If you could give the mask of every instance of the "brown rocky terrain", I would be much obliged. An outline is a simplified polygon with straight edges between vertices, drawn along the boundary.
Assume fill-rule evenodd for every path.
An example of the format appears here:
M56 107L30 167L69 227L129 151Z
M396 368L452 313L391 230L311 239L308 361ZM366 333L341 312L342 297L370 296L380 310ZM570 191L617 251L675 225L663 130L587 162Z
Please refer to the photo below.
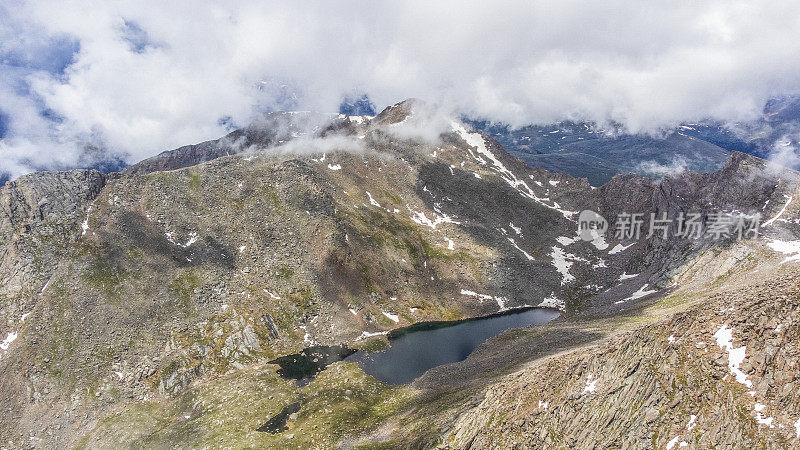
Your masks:
M781 261L755 245L744 245L700 258L678 281L687 286L628 317L627 324L610 326L615 330L592 345L537 360L487 388L479 404L458 416L442 446L448 448L490 448L500 447L555 448L798 448L800 444L800 403L798 399L798 349L800 286L797 267ZM738 261L727 271L718 270L729 259Z
M619 176L596 190L584 180L531 168L507 154L495 141L436 115L417 100L395 105L374 118L343 116L323 122L290 114L274 115L221 140L173 150L110 176L91 171L32 174L6 184L0 192L0 339L1 444L9 447L218 446L346 446L379 440L402 445L500 446L538 431L528 444L624 443L605 422L563 429L564 421L593 421L619 397L612 396L579 413L578 402L600 400L615 377L640 357L657 357L680 346L664 347L653 332L683 307L686 321L712 313L721 291L755 281L739 262L765 276L777 268L789 271L761 241L745 242L653 238L621 242L610 237L588 243L576 238L578 211L592 209L611 219L619 212L737 211L775 217L769 236L787 241L796 236L795 209L784 200L797 194L797 174L775 170L759 159L736 153L714 174L685 174L658 182L636 176ZM333 364L299 392L276 375L276 366L265 362L317 343L363 345L367 337L421 321L462 319L540 304L562 308L566 318L545 327L508 333L488 342L464 362L433 369L409 387L388 387L376 382L351 363ZM635 372L626 427L635 430L630 445L653 439L659 444L672 429L653 421L636 426L641 404L661 412L660 391L649 371ZM299 395L313 400L292 421L288 432L275 436L253 431ZM515 407L514 421L490 422L490 417L510 417L507 391L546 393L549 410ZM585 382L591 369L597 396L573 396L572 388ZM696 269L695 263L736 272L724 281ZM775 427L796 411L786 405ZM428 123L438 124L433 133L420 131ZM749 249L742 258L730 257L737 249ZM639 351L616 353L628 343ZM397 427L405 417L410 434ZM719 325L710 318L697 327ZM603 373L601 356L611 357ZM594 428L596 434L570 435ZM763 283L762 292L779 292ZM674 371L689 372L690 362ZM706 376L703 365L693 377Z

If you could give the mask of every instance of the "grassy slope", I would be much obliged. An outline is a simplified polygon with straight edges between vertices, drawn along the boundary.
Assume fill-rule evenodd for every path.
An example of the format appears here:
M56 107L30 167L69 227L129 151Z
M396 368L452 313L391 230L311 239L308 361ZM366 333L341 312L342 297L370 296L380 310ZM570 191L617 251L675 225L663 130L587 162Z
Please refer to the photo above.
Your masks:
M357 435L375 428L379 422L388 418L410 403L416 394L412 388L385 386L360 371L355 364L340 362L328 367L313 382L297 390L292 382L282 380L276 373L277 365L258 365L199 384L172 399L164 399L141 403L126 408L103 419L94 431L80 441L78 448L196 448L200 447L223 448L331 448L343 437ZM278 434L255 431L285 406L299 400L302 405L297 417L287 422L288 430Z

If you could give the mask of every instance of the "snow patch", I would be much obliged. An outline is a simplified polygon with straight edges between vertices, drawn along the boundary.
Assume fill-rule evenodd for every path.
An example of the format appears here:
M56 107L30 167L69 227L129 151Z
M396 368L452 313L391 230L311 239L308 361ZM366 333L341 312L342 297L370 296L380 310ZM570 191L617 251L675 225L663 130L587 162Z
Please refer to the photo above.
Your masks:
M630 300L634 300L651 294L657 292L657 290L646 290L647 284L645 284L638 290L625 299L615 302L615 304L620 304Z
M388 331L374 332L369 332L365 331L356 339L358 340L370 337L384 335L388 334Z
M92 208L93 205L90 205L87 210L87 213L85 218L81 225L82 231L81 237L82 236L86 234L86 233L89 229L89 223L88 225L89 218Z
M766 417L768 418L763 417L762 412L766 407L766 405L759 403L755 403L754 408L756 414L755 418L758 424L765 425L771 428L774 428L774 425L772 423L774 419L771 417Z
M40 295L42 295L52 282L53 278L49 278L41 290L39 294Z
M604 236L599 234L594 230L592 231L593 239L589 242L593 245L599 250L605 250L610 246L606 242Z
M620 243L616 244L609 252L609 254L616 254L621 252L634 245L636 243L634 242L627 245L623 245Z
M485 300L494 300L498 305L501 312L507 309L505 305L508 299L504 297L494 296L483 294L476 293L476 292L464 289L461 289L460 294L464 295L476 297L480 300L481 304Z
M800 260L800 240L790 241L782 241L773 239L766 245L776 252L788 255L781 263L784 263L792 261Z
M569 271L574 261L582 261L583 259L579 258L574 255L567 253L561 248L557 246L553 246L549 256L553 259L552 264L562 276L561 286L575 280L575 278Z
M781 217L791 202L793 198L794 197L790 196L784 194L784 197L788 199L780 211L773 217L762 224L762 227L765 227L774 223L777 219Z
M369 201L372 206L381 207L381 205L374 199L369 191L365 191L369 199Z
M303 325L298 327L304 331L304 342L310 345L316 345L316 343L307 330L306 326Z
M177 246L184 248L188 248L189 247L199 240L199 235L195 232L191 232L187 241L184 245L174 240L174 236L172 232L166 232L165 235L170 243Z
M561 236L555 239L560 244L566 246L570 245L577 241L578 240L577 236L576 238L571 238L563 236Z
M328 169L329 169L333 171L338 171L342 169L342 166L338 164L329 164L327 165Z
M5 339L1 342L0 343L0 348L4 351L8 350L8 349L13 342L17 339L18 335L16 332L10 332Z
M587 377L586 384L584 388L583 393L591 393L595 392L598 379L593 379L593 374L589 373Z
M434 213L433 220L429 219L424 212L419 212L413 211L407 204L406 206L411 213L411 220L418 224L427 226L435 230L437 226L442 223L447 223L460 224L456 221L451 217L445 214L439 215Z
M666 450L671 450L678 442L680 438L680 436L677 436L672 439L666 444Z
M505 236L506 237L507 240L530 261L533 261L534 259L531 255L521 248L515 241L515 240L508 236ZM505 230L501 229L504 235L505 235Z
M383 315L396 323L400 322L399 321L399 316L394 314L389 313L384 311L382 311L382 313Z
M542 302L536 306L538 307L549 308L553 308L558 309L563 311L565 308L565 301L560 299L553 293L548 297L544 298Z
M640 274L628 274L624 272L618 279L618 281L622 281L633 278L637 277Z
M732 329L728 328L724 323L721 328L713 335L720 347L728 352L728 364L730 371L736 376L736 381L752 389L753 383L747 379L747 375L739 368L745 357L746 345L734 349L732 342Z
M569 220L574 220L573 217L578 212L562 210L555 202L551 204L546 203L545 200L537 196L524 180L518 179L514 173L505 167L503 163L487 148L483 136L479 133L469 133L461 123L454 121L451 124L453 130L471 147L475 147L480 158L473 154L473 156L481 165L485 165L489 164L493 170L499 174L502 179L523 196L528 198L546 207L560 212L563 216ZM468 150L472 155L472 149ZM474 175L479 178L478 174Z

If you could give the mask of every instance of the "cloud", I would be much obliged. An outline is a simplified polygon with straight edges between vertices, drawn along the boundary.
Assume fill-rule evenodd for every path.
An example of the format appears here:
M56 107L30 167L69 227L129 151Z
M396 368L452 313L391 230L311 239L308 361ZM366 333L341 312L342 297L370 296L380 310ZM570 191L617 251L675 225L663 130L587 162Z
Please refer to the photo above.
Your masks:
M267 149L252 149L253 151L266 150L273 154L310 155L316 155L339 152L348 153L365 153L367 150L362 141L352 136L334 135L323 137L304 137L286 142Z
M453 122L456 112L443 105L430 103L414 98L397 105L401 110L396 118L381 129L384 132L402 139L408 139L419 140L430 143L438 142L442 133L453 132Z
M687 161L681 157L674 157L672 161L668 164L663 164L657 161L651 160L641 162L635 167L633 172L657 178L662 178L668 176L676 176L686 171L688 166Z
M797 144L800 140L800 133L793 135L785 135L775 142L768 156L772 168L779 172L784 168L790 168L796 170L800 169L800 149Z
M453 110L518 125L572 118L624 124L630 131L650 131L682 121L696 121L708 118L735 122L755 117L771 95L800 93L800 3L793 1L758 2L730 1L679 2L660 0L646 3L616 0L600 2L534 0L510 2L414 1L396 2L312 1L280 3L126 0L115 2L0 0L0 112L9 119L0 149L0 170L16 175L42 167L76 164L88 143L133 162L174 147L219 137L233 124L244 125L267 110L300 109L335 112L343 98L367 93L378 108L414 96Z

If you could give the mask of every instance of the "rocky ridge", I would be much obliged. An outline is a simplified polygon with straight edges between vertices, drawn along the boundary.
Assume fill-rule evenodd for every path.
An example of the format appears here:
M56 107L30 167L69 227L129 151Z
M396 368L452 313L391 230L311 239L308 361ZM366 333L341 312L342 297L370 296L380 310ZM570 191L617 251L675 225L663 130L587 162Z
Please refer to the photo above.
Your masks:
M359 343L365 337L418 321L460 319L525 305L553 305L575 315L617 314L653 297L631 295L650 287L654 294L670 285L683 264L718 244L654 238L628 242L576 239L576 216L581 209L592 209L610 218L619 211L654 212L717 208L774 215L797 184L791 176L773 174L761 160L734 153L720 172L706 175L688 174L658 182L634 176L619 176L596 190L580 179L530 168L509 155L492 139L471 131L457 121L436 119L416 100L392 106L374 118L359 116L334 117L323 126L310 119L295 128L296 114L274 115L223 140L180 149L145 161L121 174L108 176L89 171L29 175L5 185L0 196L4 215L0 220L1 337L6 337L0 355L0 391L7 393L0 434L15 446L72 445L112 410L129 405L178 399L219 375L233 373L315 343ZM422 122L441 124L434 138L418 133ZM792 222L780 223L791 236Z
M442 448L481 448L514 445L527 448L645 448L798 448L800 437L800 405L797 398L798 334L798 267L781 264L781 260L760 245L741 245L716 254L703 255L681 278L687 285L658 303L670 313L650 317L588 347L540 359L488 388L479 403L457 418ZM739 262L732 266L725 263L732 260Z

